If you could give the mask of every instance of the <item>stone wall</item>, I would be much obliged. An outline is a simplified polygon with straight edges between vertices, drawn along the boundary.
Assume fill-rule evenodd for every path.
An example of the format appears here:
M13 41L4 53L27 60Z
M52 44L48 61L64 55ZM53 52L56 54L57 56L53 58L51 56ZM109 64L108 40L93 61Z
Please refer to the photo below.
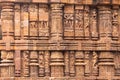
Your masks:
M120 80L120 31L119 33L120 27L120 0L0 0L0 40L0 80Z

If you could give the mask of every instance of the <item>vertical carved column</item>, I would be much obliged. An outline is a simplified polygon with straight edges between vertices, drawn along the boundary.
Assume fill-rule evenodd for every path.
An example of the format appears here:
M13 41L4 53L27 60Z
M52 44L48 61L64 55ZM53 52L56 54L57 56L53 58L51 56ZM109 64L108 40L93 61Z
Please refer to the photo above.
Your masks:
M84 37L84 20L83 22L84 16L83 17L84 13L83 9L84 11L84 6L77 6L76 4L75 9L75 39L83 39Z
M64 39L74 39L74 5L68 5L64 7ZM76 16L77 16L77 15L76 14ZM77 24L77 23L76 22L76 24Z
M1 71L0 74L1 72L1 77L13 77L14 75L14 69L13 58L13 54L14 52L9 50L11 49L10 44L12 42L14 42L14 30L13 32L14 24L14 20L13 22L14 18L14 3L1 3L2 10L1 11L1 20L2 26L1 24L2 30L2 37L4 38L2 38L5 43L6 43L6 47L5 47L7 51L1 51L1 60L2 58L1 62L0 66L1 64ZM6 66L7 65L9 66Z
M91 32L90 30L92 39L96 39L94 40L98 39L98 28L97 24L98 26L97 22L98 18L96 17L98 16L97 13L97 9L95 8L94 7L91 11L91 15L90 22L91 26L90 24L91 27L90 28Z
M119 20L118 22L119 18L118 20L119 17L118 16L119 6L113 6L112 19L112 39L116 39L114 40L118 39L119 35Z
M40 77L44 77L45 75L45 63L44 60L45 62L44 56L45 52L43 51L39 51L39 75Z
M21 52L22 51L18 50L16 51L15 52L15 57L14 55L15 59L14 57L15 61L15 75L16 77L20 77L21 75Z
M120 76L120 52L116 52L114 53L114 57L115 69L115 74L116 76Z
M75 63L76 69L75 67L76 71L76 77L78 77L82 76L83 78L85 71L83 70L85 70L84 66L85 68L85 63L84 59L85 55L83 52L84 51L76 51L75 56Z
M64 53L64 57L65 69L65 76L69 76L70 75L70 71L68 70L70 70L69 65L70 64L69 61L70 63L69 58L70 58L69 55L69 51L67 51Z
M29 77L30 76L30 72L29 69L30 71L29 66L30 65L29 62L30 62L29 57L29 51L23 51L22 55L23 53L22 57L23 55L22 64L22 68L23 72L22 70L23 73L22 73L24 77Z
M51 77L63 77L64 75L63 68L64 64L64 60L63 53L58 51L53 51L55 52L51 52L51 64L50 62L51 68Z
M14 64L13 58L14 60L13 55L14 57L13 52L14 51L1 51L1 65L0 63L1 68L0 73L1 73L1 77L14 77L14 65L13 62Z
M93 51L92 56L92 63L91 61L92 65L91 64L92 70L91 68L92 71L91 72L92 74L90 75L95 76L99 75L98 74L98 57L99 57L97 52Z
M50 76L50 52L49 51L45 51L44 57L45 61L45 76Z
M15 3L1 3L2 7L1 16L1 21L2 25L0 26L2 26L2 30L3 40L6 44L6 50L10 50L10 43L13 42L14 38L14 30L13 32L14 24L14 20L13 22L14 18L14 6L13 8L14 4Z
M28 31L29 22L28 19L28 4L22 4L21 7L21 38L24 39L28 39L28 34L29 36Z
M38 55L37 51L31 51L30 54L30 76L33 77L38 77Z
M50 23L49 18L49 11L50 13L49 8L47 4L39 4L39 21L38 25L39 29L39 39L49 39L50 34L50 30L49 21ZM51 29L53 26L52 24L52 26ZM53 21L54 21L54 20L53 19Z
M51 30L51 39L54 40L62 40L63 32L62 20L63 10L62 11L63 4L51 4L51 27L52 25Z
M101 40L106 37L109 38L107 37L111 37L112 31L111 30L112 26L112 22L111 19L112 21L111 12L111 7L109 6L100 6L98 7L99 19L99 28L100 32L99 30L100 34Z
M21 29L20 22L21 24L20 18L21 20L20 16L21 18L20 13L20 4L15 4L14 10L15 8L14 15L15 15L14 18L14 23L15 21L14 28L15 26L14 30L15 34L14 32L15 38L16 39L20 39L21 33Z
M114 61L113 57L114 57L112 52L101 52L99 56L99 76L103 76L106 77L104 76L108 77L108 78L113 76L114 74Z
M75 52L74 51L70 51L70 76L73 77L75 76Z
M85 53L85 65L86 63L85 68L85 76L89 76L91 71L90 70L90 53L91 52L87 51Z
M89 6L84 6L84 29L85 39L89 39L90 37L90 17L89 19L90 10Z

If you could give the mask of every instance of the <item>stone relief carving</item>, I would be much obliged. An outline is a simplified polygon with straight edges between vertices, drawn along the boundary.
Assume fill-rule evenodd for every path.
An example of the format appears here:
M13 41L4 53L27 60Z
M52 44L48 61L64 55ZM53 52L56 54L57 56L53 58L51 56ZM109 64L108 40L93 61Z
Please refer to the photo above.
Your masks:
M22 68L23 66L23 75L24 77L28 77L29 75L29 51L23 51L23 62L22 60L23 65Z

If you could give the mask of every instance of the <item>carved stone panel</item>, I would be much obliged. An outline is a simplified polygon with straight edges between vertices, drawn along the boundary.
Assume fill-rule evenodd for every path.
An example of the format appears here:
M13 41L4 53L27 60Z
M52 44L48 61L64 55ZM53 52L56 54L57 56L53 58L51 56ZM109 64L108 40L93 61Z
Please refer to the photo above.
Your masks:
M64 37L69 39L73 39L74 37L74 6L69 6L69 5L65 7L64 10Z

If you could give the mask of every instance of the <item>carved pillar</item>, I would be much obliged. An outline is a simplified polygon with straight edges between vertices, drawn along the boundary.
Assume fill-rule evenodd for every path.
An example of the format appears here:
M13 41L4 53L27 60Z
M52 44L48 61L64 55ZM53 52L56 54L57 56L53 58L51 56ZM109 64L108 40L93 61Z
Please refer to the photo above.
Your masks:
M63 70L64 64L64 60L63 53L59 51L55 51L53 52L52 50L51 55L51 64L50 62L51 68L51 77L63 77L64 75L64 71L63 73L64 68Z
M64 8L64 39L74 39L74 34L75 36L74 31L74 5L66 5ZM76 16L77 16L77 15L76 14ZM77 23L76 24L77 26Z
M76 72L76 77L81 77L82 75L82 78L85 74L84 75L85 71L84 72L85 68L85 63L84 59L85 55L83 52L84 51L76 51L75 56L75 64L76 68L75 66Z
M23 51L22 56L22 71L23 69L22 73L23 71L22 76L27 77L31 76L30 75L30 70L29 72L30 68L29 67L30 63L29 56L30 58L29 53L29 51Z
M115 74L116 76L120 76L120 52L114 52L114 57L115 69Z
M44 63L45 59L44 56L45 52L43 51L39 51L39 75L40 77L44 77L45 75L45 61Z
M50 52L49 51L45 51L44 57L45 61L45 76L50 76Z
M89 70L91 70L90 67L90 52L89 51L85 51L85 76L89 76L91 71Z
M52 25L51 30L51 39L54 40L62 40L63 32L63 28L62 23L63 17L62 19L63 15L63 12L62 7L63 9L63 4L51 4L51 27Z
M47 4L39 4L39 20L38 24L39 30L39 39L49 39L50 33L50 28L49 23L50 21L49 20L49 15L50 17L49 13L50 15L49 11L50 13L49 8ZM53 26L52 24L52 26L51 29ZM53 19L53 21L54 21L54 20Z
M14 56L15 62L15 75L16 77L20 77L21 75L21 51L20 50L16 50L14 55L16 56Z
M75 76L75 52L74 51L70 51L70 76L73 77Z
M69 52L70 51L66 51L64 54L64 58L65 68L65 76L69 76L70 74L70 70L69 66L70 62L69 57L70 59Z
M21 21L20 10L20 4L15 4L14 10L15 8L14 16L15 14L14 19L14 23L15 21L14 28L15 26L14 31L15 39L18 39L16 40L20 39L21 33L21 23L20 19Z
M1 71L0 74L1 72L1 77L13 77L14 75L14 69L13 58L13 54L14 52L9 50L11 49L10 45L13 41L14 43L14 30L13 32L14 24L14 20L13 22L14 18L14 3L1 3L2 10L1 11L1 20L2 26L1 24L2 30L2 35L3 39L2 37L3 40L6 44L5 49L8 51L1 51L1 60L2 58L1 62L0 67L1 65Z
M1 21L2 25L0 26L2 26L2 30L3 40L6 44L6 50L10 50L10 43L13 42L14 38L14 30L13 32L14 24L14 20L13 22L14 18L14 6L13 8L14 4L15 3L1 3L2 7L1 16Z
M113 6L112 17L112 39L117 40L119 36L119 22L118 19L119 21L118 17L119 18L118 14L119 10L119 6Z
M28 38L29 33L28 35L29 30L28 32L29 28L28 30L29 23L28 18L29 20L28 11L28 4L22 4L21 7L21 38L24 39L28 39Z
M85 39L89 39L90 37L90 17L89 19L90 10L89 6L85 5L87 6L84 6L84 31Z
M38 77L38 55L37 51L31 51L30 54L30 76L33 77Z
M105 78L105 76L109 78L113 76L114 74L114 57L112 52L101 52L99 56L99 76L102 76L100 77L104 76Z
M101 40L105 38L106 36L107 38L111 37L112 33L112 29L111 31L112 26L112 22L111 19L112 21L111 12L111 7L106 5L107 6L99 6L98 8L98 12L99 18L98 16L99 20L99 28L100 32L99 30L100 34Z
M95 8L94 7L91 11L90 26L90 31L91 29L90 33L91 31L91 36L93 40L99 39L98 38L98 20L97 9Z
M84 14L84 6L83 5L81 6L76 5L75 8L75 39L83 39L84 37L84 20L83 22L84 16L83 17Z
M94 76L98 76L98 59L99 57L97 52L93 51L92 54L92 60L91 64L92 62L91 69L91 75Z

